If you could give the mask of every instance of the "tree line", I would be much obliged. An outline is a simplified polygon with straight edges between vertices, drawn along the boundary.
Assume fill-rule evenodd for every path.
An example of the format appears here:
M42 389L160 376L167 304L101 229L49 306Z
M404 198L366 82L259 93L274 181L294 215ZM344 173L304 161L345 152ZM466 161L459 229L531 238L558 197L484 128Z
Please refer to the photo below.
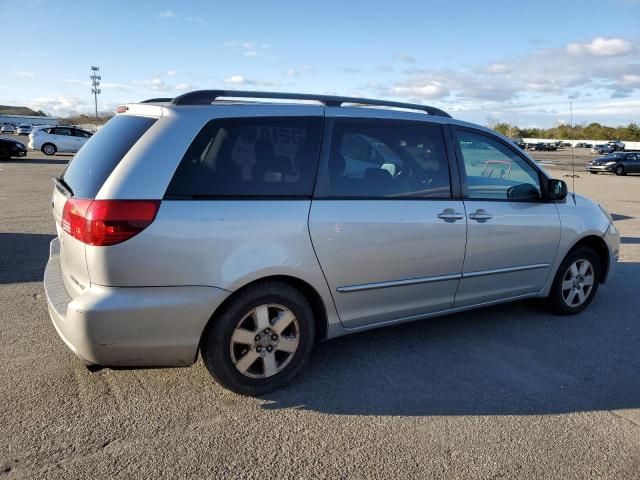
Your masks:
M511 125L507 123L499 123L491 127L496 131L506 136L513 138L541 138L575 140L611 140L634 141L640 141L640 126L635 123L631 123L626 126L610 127L594 122L587 125L574 125L572 130L569 125L563 124L548 129L538 128L521 128L515 125Z

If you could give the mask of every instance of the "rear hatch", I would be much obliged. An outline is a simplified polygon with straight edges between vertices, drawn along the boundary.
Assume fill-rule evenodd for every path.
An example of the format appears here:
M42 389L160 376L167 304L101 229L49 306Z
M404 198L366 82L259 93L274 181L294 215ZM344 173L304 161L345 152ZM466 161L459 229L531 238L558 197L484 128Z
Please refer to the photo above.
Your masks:
M60 176L56 178L52 199L53 214L60 245L60 260L64 283L70 296L74 299L89 287L90 279L85 254L85 243L70 233L69 209L72 204L89 205L118 164L131 148L155 122L157 118L129 115L118 115L106 123L99 131L88 140L67 166ZM66 217L65 215L65 205L69 202Z

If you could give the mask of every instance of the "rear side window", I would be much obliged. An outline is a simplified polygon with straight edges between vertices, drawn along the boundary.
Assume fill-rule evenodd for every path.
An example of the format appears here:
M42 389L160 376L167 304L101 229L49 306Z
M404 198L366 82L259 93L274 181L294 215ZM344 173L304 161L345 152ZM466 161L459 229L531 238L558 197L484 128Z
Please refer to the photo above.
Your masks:
M176 171L166 193L166 198L249 197L308 197L312 195L319 154L322 125L322 119L318 117L262 117L212 120L202 129L188 149Z
M55 128L50 131L50 133L57 135L65 135L69 136L70 134L70 130L67 128L62 128L58 127L60 128Z
M102 128L85 143L69 164L62 174L62 178L71 189L75 198L94 198L106 180L129 150L154 123L157 119L127 115L117 115L106 123Z
M448 160L441 126L423 122L359 119L335 119L326 173L320 181L317 196L323 198L447 198L451 196Z

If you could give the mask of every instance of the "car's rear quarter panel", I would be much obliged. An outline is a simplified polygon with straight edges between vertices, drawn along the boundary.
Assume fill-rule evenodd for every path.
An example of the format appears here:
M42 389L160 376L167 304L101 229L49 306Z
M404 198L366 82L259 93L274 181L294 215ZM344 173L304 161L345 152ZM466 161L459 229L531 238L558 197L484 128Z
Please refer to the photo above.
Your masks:
M91 284L122 287L174 286L208 286L234 291L257 279L274 276L292 276L307 283L320 295L326 310L330 330L340 328L338 317L326 282L312 246L308 229L308 218L311 200L234 200L217 199L213 200L163 200L155 221L140 234L121 244L107 247L87 246L86 255ZM322 107L289 105L277 106L236 105L215 107L183 107L179 109L164 109L161 117L121 161L97 195L97 199L162 199L180 160L198 132L208 120L221 117L244 117L290 115L305 116L322 113Z

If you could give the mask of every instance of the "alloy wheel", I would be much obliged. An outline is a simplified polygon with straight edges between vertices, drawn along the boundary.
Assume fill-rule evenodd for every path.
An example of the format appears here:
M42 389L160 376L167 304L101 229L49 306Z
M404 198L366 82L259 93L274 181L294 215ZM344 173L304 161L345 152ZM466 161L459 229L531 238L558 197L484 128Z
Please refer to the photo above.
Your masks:
M583 259L578 259L571 265L564 275L562 283L562 297L567 306L574 308L578 307L585 303L589 297L592 291L595 278L595 273L594 268L590 261Z
M274 376L280 372L290 363L298 348L300 337L300 329L297 318L291 310L281 305L275 304L263 304L253 309L240 320L234 330L230 342L230 350L233 363L238 371L249 378L266 378Z

